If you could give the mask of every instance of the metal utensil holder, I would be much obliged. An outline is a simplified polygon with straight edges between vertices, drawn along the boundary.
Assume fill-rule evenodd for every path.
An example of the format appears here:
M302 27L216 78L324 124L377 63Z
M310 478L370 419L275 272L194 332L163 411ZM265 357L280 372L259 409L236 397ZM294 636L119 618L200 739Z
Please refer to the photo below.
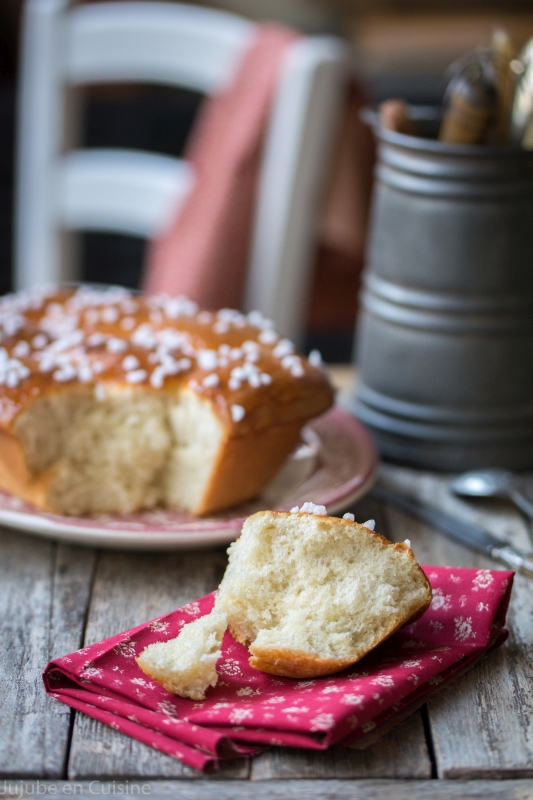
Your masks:
M355 414L372 429L383 456L432 469L459 470L493 465L519 470L533 467L533 152L511 147L449 145L430 138L408 136L380 128L376 115L368 114L379 144L369 241L356 340L356 360L360 377L350 405ZM415 111L422 135L436 127L436 112Z

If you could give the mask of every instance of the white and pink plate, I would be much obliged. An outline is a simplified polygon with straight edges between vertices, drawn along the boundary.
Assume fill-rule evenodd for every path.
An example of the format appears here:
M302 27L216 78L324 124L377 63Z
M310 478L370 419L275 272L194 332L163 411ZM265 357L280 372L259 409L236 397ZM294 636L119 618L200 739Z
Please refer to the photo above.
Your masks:
M196 518L178 511L158 509L134 514L104 514L81 518L58 515L41 511L11 495L0 491L0 524L26 532L74 544L105 548L135 550L172 550L196 548L228 544L238 536L244 519L252 513L264 509L286 510L309 501L326 506L330 514L343 510L367 492L374 482L378 464L378 456L373 441L364 426L345 410L334 407L308 425L303 432L301 445L287 461L278 474L257 499L211 517Z

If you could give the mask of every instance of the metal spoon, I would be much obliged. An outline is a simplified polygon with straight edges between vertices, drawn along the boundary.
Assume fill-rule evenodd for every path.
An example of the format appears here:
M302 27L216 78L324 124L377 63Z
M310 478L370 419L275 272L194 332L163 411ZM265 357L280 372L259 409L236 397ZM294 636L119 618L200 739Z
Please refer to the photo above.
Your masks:
M488 469L468 472L461 474L451 482L450 487L454 493L461 496L478 497L497 497L511 500L529 519L533 521L533 503L527 500L518 487L518 478L512 472L498 469Z

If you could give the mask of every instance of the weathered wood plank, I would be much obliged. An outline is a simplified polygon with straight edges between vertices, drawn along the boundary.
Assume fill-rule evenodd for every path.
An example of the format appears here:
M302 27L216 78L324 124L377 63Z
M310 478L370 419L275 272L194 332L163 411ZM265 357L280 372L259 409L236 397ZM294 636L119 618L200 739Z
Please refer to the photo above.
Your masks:
M0 660L2 723L0 727L0 775L35 776L63 776L70 720L68 709L45 696L40 675L50 657L79 646L86 608L93 556L84 549L58 547L53 543L13 531L0 529Z
M434 698L428 705L439 775L445 778L470 779L488 777L494 778L533 777L533 762L531 738L531 724L533 705L531 690L533 676L531 667L532 647L526 648L515 637L455 685Z
M52 592L54 544L2 529L0 533L0 614L1 638L0 659L2 723L0 727L0 775L44 776L44 740L42 723L45 713L46 699L39 676L46 663L49 650L49 623Z
M107 552L101 554L94 582L84 645L100 641L116 633L168 612L217 588L226 565L225 551L221 550L159 554L142 554ZM68 772L70 778L156 778L171 777L200 778L200 774L177 761L82 714L76 714L73 731ZM249 769L247 759L225 764L217 775L238 778L247 778Z
M91 581L96 562L96 551L92 549L58 544L56 548L50 623L49 660L69 653L81 647L91 588ZM44 771L47 776L65 776L71 725L72 711L66 705L51 698L47 698L47 710L44 727Z
M451 475L442 474L388 465L382 465L379 479L392 488L409 493L418 498L465 520L485 527L496 535L507 539L520 548L531 551L531 545L524 519L509 502L498 500L469 500L461 499L452 494L448 487ZM443 534L437 534L440 539Z
M454 685L428 702L428 709L433 743L439 778L483 778L528 777L533 775L533 623L531 615L531 583L529 579L517 575L507 623L512 635L507 643ZM496 534L507 538L523 549L531 548L523 518L506 504L496 503L470 504L449 495L446 477L387 467L387 482L402 487L450 512L482 525ZM410 516L391 508L388 512L391 526L397 539L410 538L419 561L429 563L497 569L497 564L447 540Z
M431 777L431 764L427 750L421 717L419 712L395 729L373 746L361 751L337 747L324 752L300 750L291 750L287 748L273 748L253 759L251 767L251 780L295 778L400 778L419 779Z
M164 778L199 779L210 779L228 778L247 779L249 774L248 758L223 763L219 770L207 776L152 748L83 714L76 713L69 765L69 777L74 780L85 778L102 780L123 779L131 780Z
M350 781L342 780L303 781L284 780L253 783L232 780L218 783L216 789L216 800L298 800L305 798L312 800L533 800L533 782L529 780L499 781L443 781L435 780L407 781L373 780ZM205 780L189 781L100 782L42 782L38 785L29 781L14 781L6 786L19 800L29 800L38 795L60 797L64 796L90 798L101 795L147 797L151 800L173 800L178 797L182 800L212 800L214 793L213 783Z

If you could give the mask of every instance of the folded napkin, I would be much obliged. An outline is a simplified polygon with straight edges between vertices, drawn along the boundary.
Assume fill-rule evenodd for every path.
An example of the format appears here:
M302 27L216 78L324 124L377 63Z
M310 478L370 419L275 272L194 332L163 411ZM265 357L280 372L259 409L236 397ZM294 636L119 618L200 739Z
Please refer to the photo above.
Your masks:
M150 679L139 668L134 659L148 644L176 637L184 624L211 611L215 594L204 597L162 617L51 662L43 674L46 691L55 698L201 771L217 765L220 759L233 758L257 752L262 745L281 745L322 750L336 743L353 746L375 740L377 731L387 730L424 702L431 694L460 675L508 637L503 627L513 580L513 572L425 566L425 571L433 587L432 607L417 621L399 631L357 664L336 675L312 680L297 680L267 675L248 666L248 650L226 633L218 666L219 681L216 687L208 690L206 701L197 702L175 696Z

